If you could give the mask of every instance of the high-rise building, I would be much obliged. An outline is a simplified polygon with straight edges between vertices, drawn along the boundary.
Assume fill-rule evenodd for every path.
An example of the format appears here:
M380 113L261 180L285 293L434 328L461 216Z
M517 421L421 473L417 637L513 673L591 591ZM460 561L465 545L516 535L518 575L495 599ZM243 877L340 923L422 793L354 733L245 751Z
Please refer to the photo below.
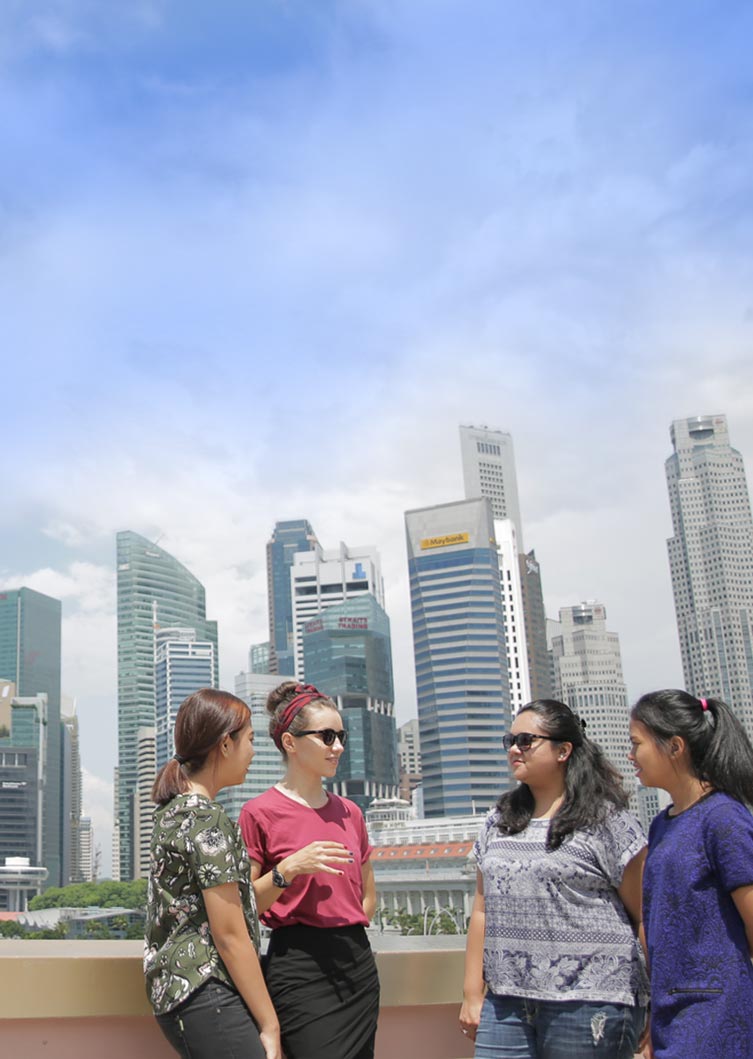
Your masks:
M116 766L113 771L113 821L111 851L111 858L112 862L111 871L113 881L121 881L121 859L120 852L121 848L120 839L120 794L119 771Z
M490 500L494 519L510 519L514 524L518 549L523 551L523 535L518 494L516 470L512 437L507 433L485 427L460 426L461 451L465 496L469 499L486 495Z
M465 496L469 499L481 496L489 497L495 520L508 519L513 523L515 544L518 553L520 592L522 600L522 618L516 622L524 631L526 648L529 698L549 698L552 694L546 633L546 623L540 569L533 550L525 554L512 436L508 433L483 427L460 426L461 452Z
M312 549L317 543L313 529L306 519L277 522L267 546L267 566L269 633L269 653L268 672L293 676L297 670L294 650L294 629L293 606L291 594L291 569L296 553Z
M213 643L217 660L217 624L206 619L205 592L203 585L176 559L157 545L131 530L117 534L118 656L118 803L117 840L119 847L119 868L113 867L123 880L131 878L135 860L133 806L137 783L137 735L139 727L155 727L155 624L164 627L186 627L196 629L197 639Z
M515 526L512 520L494 518L494 529L497 546L504 622L511 710L514 716L523 705L530 701L530 686L521 579L521 566L518 553Z
M302 679L304 675L303 640L303 626L328 608L355 597L368 594L372 595L380 606L384 607L384 591L379 554L375 546L349 547L341 542L337 549L325 550L315 541L310 550L295 554L290 572L293 610L293 643L296 675Z
M150 863L150 848L154 814L156 807L151 798L151 793L156 774L155 737L155 728L151 726L139 727L137 734L137 781L133 796L133 830L134 860L130 878L148 878Z
M269 733L270 714L266 710L266 701L268 694L286 678L277 675L242 672L236 675L234 684L235 694L249 706L254 734L254 758L243 784L225 789L218 794L217 798L225 807L230 818L237 821L242 807L247 800L262 793L281 779L284 769L280 752L275 745Z
M749 735L753 737L753 524L743 458L730 444L726 416L716 415L674 420L670 431L674 452L665 463L674 536L667 542L685 685L691 695L722 698L737 713Z
M634 772L627 760L629 713L627 690L624 682L618 635L606 629L606 609L600 602L587 601L575 606L561 608L559 614L559 630L552 638L555 681L555 697L569 705L586 723L586 735L599 744L609 760L624 777L630 790L635 788Z
M155 688L156 770L160 769L174 753L174 733L175 721L179 707L186 697L204 687L217 687L218 681L216 662L216 643L209 640L199 641L195 628L155 628Z
M80 820L79 833L79 853L78 857L80 877L81 881L88 882L94 881L94 836L91 817L82 816Z
M83 881L80 866L80 824L82 804L82 775L78 718L74 711L71 715L62 717L62 753L61 757L62 801L67 832L63 839L64 879L71 882Z
M399 727L398 732L398 751L400 794L401 799L410 802L412 794L421 781L421 760L418 718L413 718Z
M47 760L44 778L43 839L42 863L48 870L47 886L63 885L62 842L67 822L63 820L61 805L61 720L61 604L58 600L23 586L19 589L0 592L0 677L15 684L17 696L28 697L43 694L47 696Z
M427 816L462 815L486 811L511 781L501 739L512 723L498 557L490 499L479 498L406 512L406 522L422 767L424 810Z
M547 639L547 621L544 607L540 568L533 549L527 553L519 556L521 588L522 592L531 700L549 699L554 696L551 660Z
M10 705L9 724L3 726L7 734L0 737L0 864L11 858L24 858L30 866L41 867L43 863L44 843L45 776L48 763L49 746L48 702L45 693L34 696L13 698ZM7 891L0 890L0 911L9 908Z
M250 673L261 674L267 674L271 672L270 667L270 660L271 654L269 641L253 644L249 649L248 664Z
M394 715L394 697L390 626L388 616L372 594L357 594L342 603L330 606L303 625L304 679L323 690L336 701L348 734L348 740L335 777L328 785L331 790L354 801L364 811L377 799L394 799L398 792L397 736Z

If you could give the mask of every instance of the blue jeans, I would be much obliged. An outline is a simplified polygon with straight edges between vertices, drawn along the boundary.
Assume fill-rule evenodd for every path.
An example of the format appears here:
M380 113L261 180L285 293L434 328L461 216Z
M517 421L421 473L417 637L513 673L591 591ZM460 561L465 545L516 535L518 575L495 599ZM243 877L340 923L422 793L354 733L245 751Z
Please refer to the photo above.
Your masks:
M578 1001L540 1001L487 994L483 1004L476 1040L474 1059L586 1059L591 1056L606 1059L632 1059L645 1019L645 1009L621 1004Z

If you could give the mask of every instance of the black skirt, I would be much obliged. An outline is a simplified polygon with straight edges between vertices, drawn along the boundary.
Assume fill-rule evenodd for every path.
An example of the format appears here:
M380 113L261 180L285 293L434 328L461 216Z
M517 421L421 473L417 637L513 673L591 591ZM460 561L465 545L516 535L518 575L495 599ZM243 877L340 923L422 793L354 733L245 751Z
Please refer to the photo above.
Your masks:
M272 933L265 963L265 975L269 991L280 1021L283 1050L287 1059L373 1059L379 1004L379 983L375 961L364 927L322 928L297 925L275 929Z

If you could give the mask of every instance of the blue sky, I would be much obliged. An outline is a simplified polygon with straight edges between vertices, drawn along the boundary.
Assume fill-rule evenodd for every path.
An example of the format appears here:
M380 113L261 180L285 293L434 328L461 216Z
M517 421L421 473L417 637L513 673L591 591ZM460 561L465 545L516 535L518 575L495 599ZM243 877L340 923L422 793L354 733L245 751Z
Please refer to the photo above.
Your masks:
M526 546L537 548L549 613L587 597L601 599L620 638L630 693L682 681L665 549L670 527L663 472L673 417L726 412L733 443L753 462L753 78L749 58L753 11L747 3L666 2L552 3L457 0L175 3L17 2L0 11L0 121L5 135L0 181L0 297L5 387L0 582L35 586L64 599L64 683L81 714L88 797L104 843L115 749L114 533L123 527L154 535L206 583L209 614L218 619L225 684L244 666L247 645L266 636L264 544L277 518L308 517L325 545L375 543L381 550L394 635L399 719L415 711L402 513L406 509L461 496L458 423L485 423L514 435Z

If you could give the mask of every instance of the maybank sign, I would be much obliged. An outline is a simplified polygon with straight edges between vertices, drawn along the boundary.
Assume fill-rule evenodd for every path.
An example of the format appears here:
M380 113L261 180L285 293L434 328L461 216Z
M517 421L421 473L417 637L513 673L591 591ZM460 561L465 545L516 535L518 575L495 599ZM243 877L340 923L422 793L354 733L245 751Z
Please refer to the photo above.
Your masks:
M469 542L469 533L457 533L440 536L429 537L421 540L420 545L421 550L443 547L452 546Z

